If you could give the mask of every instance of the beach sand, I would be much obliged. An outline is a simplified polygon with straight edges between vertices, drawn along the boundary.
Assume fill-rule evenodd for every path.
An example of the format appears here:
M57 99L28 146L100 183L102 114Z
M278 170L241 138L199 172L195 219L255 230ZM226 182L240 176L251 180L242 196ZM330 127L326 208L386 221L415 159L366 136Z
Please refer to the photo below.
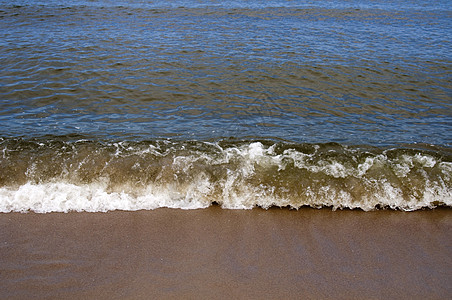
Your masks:
M280 209L226 210L215 206L199 210L159 209L150 211L94 213L68 213L28 214L14 213L0 214L0 298L134 299L168 298L189 299L227 299L231 298L260 299L452 299L452 210L447 208L412 212L388 211L371 212L305 208L298 210Z

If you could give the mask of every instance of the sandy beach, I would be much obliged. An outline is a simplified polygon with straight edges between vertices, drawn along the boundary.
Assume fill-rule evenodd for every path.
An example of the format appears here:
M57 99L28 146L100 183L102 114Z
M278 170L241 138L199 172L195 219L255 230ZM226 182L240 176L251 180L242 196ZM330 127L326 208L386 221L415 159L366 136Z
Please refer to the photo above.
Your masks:
M94 213L0 214L0 279L1 284L0 297L4 299L44 298L95 299L205 298L282 299L445 299L452 296L452 213L448 208L411 212L387 211L366 212L345 210L341 211L321 210L307 208L298 210L279 209L227 210L216 207L198 210L160 209L150 211Z

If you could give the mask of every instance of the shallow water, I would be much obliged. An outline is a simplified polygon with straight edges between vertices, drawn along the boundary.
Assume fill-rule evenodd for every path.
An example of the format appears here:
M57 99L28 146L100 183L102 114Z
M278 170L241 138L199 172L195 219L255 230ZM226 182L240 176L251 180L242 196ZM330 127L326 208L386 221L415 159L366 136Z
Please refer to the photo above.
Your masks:
M230 207L305 206L359 207L367 210L380 207L411 209L450 204L451 194L452 91L451 86L451 11L447 1L309 1L302 4L292 1L179 1L146 3L131 0L121 1L0 1L0 113L2 210L41 210L40 194L53 195L58 203L47 210L92 210L92 206L65 205L63 199L80 197L90 202L106 194L110 204L123 192L127 204L98 206L98 210L125 208L135 209L165 206L184 207L204 207L214 202ZM135 206L140 196L163 194L166 201L159 196Z
M9 1L1 4L1 63L1 136L29 136L81 134L91 138L140 139L160 138L203 139L226 137L278 138L298 142L337 142L351 144L394 144L419 142L446 145L451 144L451 96L450 81L451 59L450 44L451 12L446 2L424 1L395 4L382 1L337 3L309 3L302 5L292 2L269 1L234 2L223 4L213 1L187 1L142 3L138 1L76 1L71 3L28 1Z

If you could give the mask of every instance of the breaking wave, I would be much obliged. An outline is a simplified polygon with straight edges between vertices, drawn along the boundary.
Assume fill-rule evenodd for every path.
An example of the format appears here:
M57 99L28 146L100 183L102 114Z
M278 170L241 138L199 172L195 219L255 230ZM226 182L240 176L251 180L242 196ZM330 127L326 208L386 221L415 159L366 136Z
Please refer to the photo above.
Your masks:
M432 146L418 147L410 146L385 149L367 146L347 146L334 143L318 144L303 144L269 141L233 141L225 140L214 142L160 140L137 142L105 142L85 140L67 140L63 139L31 140L12 138L0 139L0 212L60 212L77 211L100 212L115 210L138 210L165 207L187 209L205 208L215 203L226 209L250 209L254 207L268 208L272 206L298 208L305 206L318 208L375 210L380 209L393 209L409 211L440 206L452 206L452 150Z

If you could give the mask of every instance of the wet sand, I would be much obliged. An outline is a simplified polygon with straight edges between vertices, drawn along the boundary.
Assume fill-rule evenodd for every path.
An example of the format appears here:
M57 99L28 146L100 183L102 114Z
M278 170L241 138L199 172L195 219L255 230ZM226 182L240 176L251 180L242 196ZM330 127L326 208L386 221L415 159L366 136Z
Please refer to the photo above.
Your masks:
M372 212L319 210L306 208L299 211L284 209L225 210L217 207L201 210L160 209L138 212L22 214L18 213L0 214L0 299L44 298L97 299L203 298L284 299L443 299L452 298L452 209L439 209L413 212L381 211Z

